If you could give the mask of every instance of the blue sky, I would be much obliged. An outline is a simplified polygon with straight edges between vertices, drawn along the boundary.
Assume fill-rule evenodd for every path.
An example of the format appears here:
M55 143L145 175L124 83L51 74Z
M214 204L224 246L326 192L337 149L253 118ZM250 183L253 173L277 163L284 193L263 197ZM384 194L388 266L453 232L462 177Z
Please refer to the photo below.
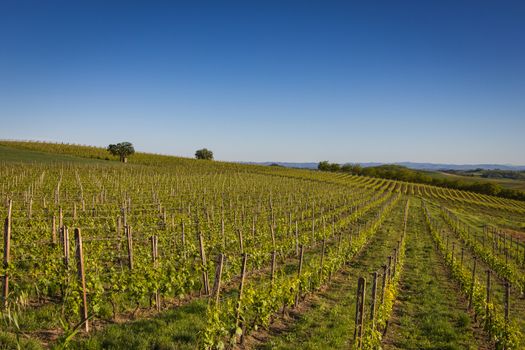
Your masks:
M405 161L460 163L525 163L525 2L521 1L294 1L143 1L54 1L0 0L0 138L50 140L103 146L120 141L132 141L137 150L188 156L202 146L213 150L217 159L252 161L311 161L328 160L336 162Z

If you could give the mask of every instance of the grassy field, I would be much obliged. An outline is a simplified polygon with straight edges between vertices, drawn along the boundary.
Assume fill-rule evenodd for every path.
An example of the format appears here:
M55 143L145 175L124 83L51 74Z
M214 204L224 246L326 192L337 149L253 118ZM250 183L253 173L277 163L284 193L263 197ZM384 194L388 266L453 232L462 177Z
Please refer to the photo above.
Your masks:
M13 162L36 163L77 163L98 164L107 163L107 161L69 155L35 151L0 145L0 162Z
M139 153L125 165L106 155L104 149L69 145L0 143L0 217L10 219L10 262L0 270L0 276L9 275L7 307L1 310L0 349L196 349L236 348L241 349L347 349L355 346L358 277L366 278L364 313L363 349L458 349L523 348L525 305L519 295L524 288L525 243L509 240L506 229L517 238L524 226L525 206L521 202L434 187L380 179L312 171L195 160ZM475 255L479 260L473 287L479 294L472 309L467 309L466 281L458 282L458 269L470 270ZM372 310L372 272L379 272L378 282L388 277L381 274L389 256L393 258L388 282ZM505 280L512 280L511 302L513 306L507 324L503 323ZM487 269L493 271L490 306L483 305ZM484 231L489 224L497 234L487 243ZM80 270L79 239L83 239L84 268ZM447 211L457 214L456 222L445 221ZM443 240L443 247L436 243L435 226ZM461 250L463 266L456 266ZM218 275L221 254L224 262Z
M407 256L404 275L401 281L401 290L385 341L385 349L491 349L490 344L484 339L476 339L480 332L476 329L466 308L466 301L449 277L449 272L435 249L430 235L427 231L421 211L420 205L415 203L411 217L412 221L407 247Z
M452 174L443 172L439 172L427 171L426 174L434 178L441 179L452 180L456 180L461 181L467 183L482 183L486 182L496 184L501 186L504 188L525 191L525 180L511 179L498 179L484 178L473 176L465 176L456 174Z

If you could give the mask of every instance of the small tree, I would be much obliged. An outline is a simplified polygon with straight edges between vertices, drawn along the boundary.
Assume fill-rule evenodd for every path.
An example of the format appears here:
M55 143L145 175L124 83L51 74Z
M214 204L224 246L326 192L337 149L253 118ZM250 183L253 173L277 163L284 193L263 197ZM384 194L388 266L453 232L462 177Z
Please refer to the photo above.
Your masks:
M202 159L209 160L213 160L213 153L212 151L205 148L204 148L196 151L195 155L196 159Z
M318 163L318 170L325 171L329 171L330 169L330 163L327 161L322 161Z
M111 154L115 156L119 156L121 162L126 163L127 163L127 157L135 153L135 151L133 145L129 142L121 142L123 143L114 144L110 144L107 148L107 149Z
M325 171L336 172L341 171L341 165L337 163L330 163L327 161L322 161L318 163L318 170Z
M348 163L341 166L341 171L350 173L358 175L362 173L362 169L361 165L357 164L348 164Z
M341 170L341 166L337 163L331 163L329 166L329 171L336 172L340 171Z

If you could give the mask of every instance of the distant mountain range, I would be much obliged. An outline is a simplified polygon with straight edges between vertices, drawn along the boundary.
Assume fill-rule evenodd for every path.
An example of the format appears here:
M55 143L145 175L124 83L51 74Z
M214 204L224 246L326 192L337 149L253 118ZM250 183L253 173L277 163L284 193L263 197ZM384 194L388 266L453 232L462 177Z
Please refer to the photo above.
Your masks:
M518 165L490 164L450 164L428 163L405 162L389 163L368 162L366 163L359 163L361 166L366 167L378 166L388 164L400 165L411 169L435 171L446 170L469 170L478 169L493 170L498 169L500 170L525 171L525 165L522 166ZM285 167L307 169L316 169L318 164L313 162L303 162L305 163L297 162L242 162L248 164L269 165L276 164Z

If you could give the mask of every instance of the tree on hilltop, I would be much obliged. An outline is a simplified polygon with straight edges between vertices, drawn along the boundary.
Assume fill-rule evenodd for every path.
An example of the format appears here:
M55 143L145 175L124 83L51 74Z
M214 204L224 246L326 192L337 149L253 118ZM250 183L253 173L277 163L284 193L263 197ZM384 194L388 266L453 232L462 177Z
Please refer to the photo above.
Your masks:
M196 151L195 156L196 159L212 160L214 159L212 151L205 148L204 148Z
M121 162L126 163L127 163L127 158L131 155L135 153L134 147L133 147L132 143L128 142L123 142L121 143L115 144L111 144L107 147L107 151L111 153L111 154L115 156L119 156Z

